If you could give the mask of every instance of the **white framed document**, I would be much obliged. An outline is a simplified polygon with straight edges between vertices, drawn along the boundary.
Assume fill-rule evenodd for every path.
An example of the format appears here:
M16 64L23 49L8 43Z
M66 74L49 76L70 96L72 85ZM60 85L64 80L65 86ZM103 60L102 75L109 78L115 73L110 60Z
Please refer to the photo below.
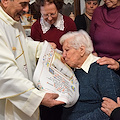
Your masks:
M45 91L51 93L55 93L59 94L59 96L56 100L62 101L66 103L65 107L70 107L74 105L77 101L79 96L79 85L78 81L75 76L74 73L70 67L62 62L61 59L61 54L59 53L54 49L52 47L47 41L44 41L44 43L42 51L39 59L34 73L33 80L37 88L41 90L42 89L47 90Z

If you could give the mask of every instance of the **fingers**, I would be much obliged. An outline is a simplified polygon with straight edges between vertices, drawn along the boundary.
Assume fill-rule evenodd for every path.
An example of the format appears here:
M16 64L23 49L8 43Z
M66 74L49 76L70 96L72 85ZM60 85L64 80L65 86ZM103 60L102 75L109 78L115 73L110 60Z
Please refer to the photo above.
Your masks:
M55 99L59 97L59 95L54 93L46 93L41 103L41 105L47 106L48 107L52 107L56 105L60 105L65 103L64 102L55 100Z
M119 70L119 64L116 60L113 64L109 65L108 64L108 68L116 70Z
M55 50L57 46L55 43L51 42L50 43L51 45Z
M101 110L104 112L109 116L111 115L111 113L107 108L101 107Z
M48 107L52 107L58 105L64 104L64 102L55 100L56 99L60 96L59 95L54 93L52 93L51 102L52 102L51 106Z
M120 104L116 103L116 102L109 98L104 97L103 100L101 110L106 113L106 114L110 116L110 115L114 109L120 106ZM117 101L120 102L120 99L118 98L117 97Z
M111 108L111 107L116 105L116 102L113 100L109 98L105 97L103 97L102 107L103 106L104 107Z
M111 99L104 97L106 98L103 98L104 101L102 103L102 107L104 108L108 108L109 106L110 101L111 103Z
M93 55L97 56L99 55L95 52L94 51Z
M120 106L120 97L117 97L117 102Z
M102 106L101 109L103 112L105 112L109 117L112 111L112 110L110 110L109 105L106 103L110 101L107 99L105 97L106 101L104 101L102 102ZM108 101L107 100L108 100Z
M50 107L52 107L57 105L61 105L66 104L64 102L60 101L54 100L54 102L53 106Z
M111 58L103 57L98 60L97 61L98 64L103 65L108 65L108 68L116 70L120 69L119 68L119 63L113 59Z
M113 64L114 60L110 58L104 57L103 57L99 59L98 58L97 63L99 63L101 65L109 64Z
M55 93L51 93L52 96L51 97L52 99L56 99L60 96L59 95Z
M107 114L109 117L110 115L113 110L113 107L112 109L111 105L114 101L112 99L104 97L103 99L104 101L103 100L101 110Z
M105 97L102 98L103 100L108 102L113 101L112 99Z

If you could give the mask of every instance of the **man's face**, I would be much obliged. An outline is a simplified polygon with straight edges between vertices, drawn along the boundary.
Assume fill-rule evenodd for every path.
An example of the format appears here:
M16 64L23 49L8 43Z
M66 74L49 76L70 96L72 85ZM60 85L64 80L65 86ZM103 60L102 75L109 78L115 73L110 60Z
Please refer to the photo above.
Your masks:
M41 14L46 22L50 24L54 24L56 22L58 15L58 11L54 3L48 4L47 3L43 6L41 6L40 10Z
M6 13L14 19L14 20L19 21L21 16L24 12L28 12L29 8L29 1L31 0L7 0L7 4L4 4L5 10Z

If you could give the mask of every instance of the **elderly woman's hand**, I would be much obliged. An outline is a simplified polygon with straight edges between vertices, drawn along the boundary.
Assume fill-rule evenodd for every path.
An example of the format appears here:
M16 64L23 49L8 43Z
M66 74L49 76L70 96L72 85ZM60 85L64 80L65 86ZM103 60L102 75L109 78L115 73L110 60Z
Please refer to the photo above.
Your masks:
M120 67L118 62L111 58L103 57L101 58L98 60L97 59L97 63L101 64L99 65L103 65L107 64L108 66L108 68L115 70L119 70Z

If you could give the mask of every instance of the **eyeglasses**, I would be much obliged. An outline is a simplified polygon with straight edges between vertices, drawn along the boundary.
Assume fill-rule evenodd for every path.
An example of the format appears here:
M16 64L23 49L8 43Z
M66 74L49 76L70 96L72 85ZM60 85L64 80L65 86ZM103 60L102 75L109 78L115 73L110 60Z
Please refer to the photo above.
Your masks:
M55 15L58 13L56 12L54 13L46 14L42 14L42 15L44 18L55 17Z

